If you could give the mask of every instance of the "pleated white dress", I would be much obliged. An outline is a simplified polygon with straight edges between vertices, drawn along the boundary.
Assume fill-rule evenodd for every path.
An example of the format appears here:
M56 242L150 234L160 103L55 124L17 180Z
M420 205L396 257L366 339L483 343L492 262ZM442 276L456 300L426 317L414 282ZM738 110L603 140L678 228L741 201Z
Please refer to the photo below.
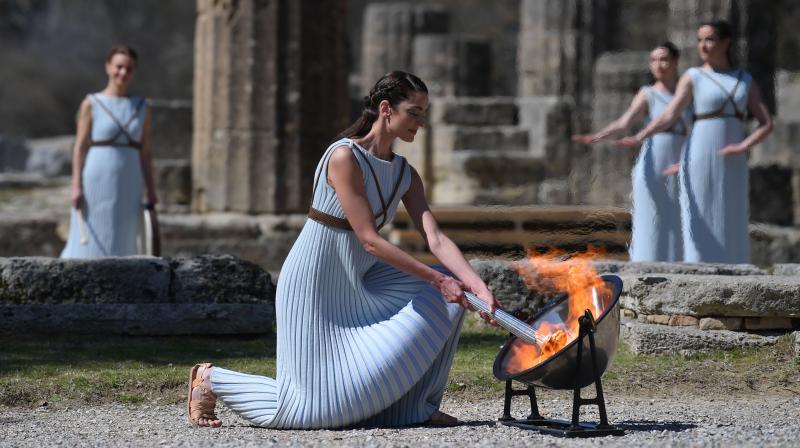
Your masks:
M61 254L61 258L78 258L137 255L137 236L142 211L143 185L139 150L131 145L141 141L147 101L141 97L113 97L98 93L89 95L92 106L92 118L91 141L100 144L92 144L87 153L82 172L82 183L84 199L82 211L85 222L84 228L88 243L80 244L80 229L76 210L71 210L69 233L66 245Z
M308 219L283 266L278 283L276 305L277 331L277 379L241 373L215 367L211 379L213 391L232 410L255 425L274 428L337 428L355 425L378 426L402 426L427 421L440 404L455 351L463 317L463 308L446 302L434 287L381 261L365 250L353 232L333 227ZM325 213L344 219L344 214L333 189L326 181L328 156L337 146L348 146L355 154L365 179L365 187L373 210L381 211L381 194L385 195L389 220L411 181L411 173L396 153L390 162L371 156L350 139L343 139L330 146L316 169L320 180L311 206ZM399 190L392 201L387 198L399 179ZM380 185L379 192L369 167L375 171Z
M752 79L751 75L742 69L720 72L702 68L690 68L687 72L692 77L695 114L699 115L721 110L724 116L695 120L688 147L683 156L680 173L682 218L684 241L684 262L750 263L748 162L746 154L722 156L717 152L728 144L740 142L745 138L746 132L743 121L735 115L746 112L748 94Z
M678 122L669 130L655 134L644 142L632 172L632 237L629 252L631 261L681 261L683 257L679 195L679 183L677 175L663 176L661 172L670 165L678 163L687 138L692 115L691 108L685 108ZM650 86L641 87L646 93L648 100L648 122L661 114L673 97L671 93L658 90Z

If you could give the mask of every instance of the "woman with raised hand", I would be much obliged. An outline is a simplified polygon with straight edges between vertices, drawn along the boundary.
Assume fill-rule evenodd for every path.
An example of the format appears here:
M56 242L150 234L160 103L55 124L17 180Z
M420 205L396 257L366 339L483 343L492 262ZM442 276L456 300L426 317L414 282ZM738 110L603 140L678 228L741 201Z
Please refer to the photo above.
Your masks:
M424 122L428 107L427 87L417 76L396 70L383 76L364 99L363 115L325 151L317 167L309 217L282 268L278 282L276 304L277 334L277 371L275 379L231 371L207 363L194 366L190 372L189 419L193 425L218 427L223 423L212 413L217 399L254 425L275 428L339 428L353 425L396 426L421 423L456 424L457 419L439 411L467 303L464 290L475 292L494 310L497 301L451 240L441 232L426 202L422 181L404 157L391 151L394 139L411 142ZM381 237L378 230L391 220L401 199L416 227L446 270L425 265ZM480 313L485 320L493 322L490 314Z
M635 146L652 135L670 127L679 119L682 110L691 104L694 110L694 125L680 164L680 198L685 262L750 263L749 216L748 151L766 137L773 129L772 117L749 73L745 70L734 67L730 57L732 34L731 25L724 21L713 21L702 24L697 31L698 42L697 49L703 64L689 69L680 79L673 99L663 113L633 137L626 137L617 143L623 146ZM758 120L759 126L748 136L745 125L748 112Z
M80 105L73 155L72 172L71 214L68 240L61 254L61 258L77 258L134 255L138 253L137 240L142 213L142 201L151 210L157 201L152 174L152 155L149 135L151 115L146 98L139 96L130 96L128 91L137 66L137 53L126 45L115 45L109 52L105 66L108 82L102 91L88 95Z
M678 163L688 132L692 112L687 108L673 125L645 139L632 172L632 237L629 252L631 261L681 261L683 257L678 182L676 176L663 173L671 166ZM573 136L573 140L580 143L591 144L607 139L645 118L650 122L661 113L673 98L678 80L679 51L673 43L667 41L651 50L649 68L655 83L641 87L624 114L599 131L593 134Z

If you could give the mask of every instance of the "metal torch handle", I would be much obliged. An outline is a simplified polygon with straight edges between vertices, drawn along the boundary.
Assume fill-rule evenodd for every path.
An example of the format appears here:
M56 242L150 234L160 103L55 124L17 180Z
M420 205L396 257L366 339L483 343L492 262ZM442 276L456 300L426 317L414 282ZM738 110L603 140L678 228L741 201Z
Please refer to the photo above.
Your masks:
M532 327L509 313L499 308L493 313L490 312L489 305L484 301L472 293L465 291L464 294L471 305L476 309L492 315L499 325L527 343L540 345L543 341Z

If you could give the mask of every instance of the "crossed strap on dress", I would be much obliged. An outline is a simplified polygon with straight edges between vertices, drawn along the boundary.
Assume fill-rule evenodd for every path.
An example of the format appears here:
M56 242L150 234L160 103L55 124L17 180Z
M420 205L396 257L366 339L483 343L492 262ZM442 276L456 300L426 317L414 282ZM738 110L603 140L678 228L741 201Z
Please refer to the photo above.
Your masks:
M400 173L392 191L388 201L385 200L376 174L372 165L360 149L356 148L354 152L362 158L368 166L377 189L382 208L381 212L376 215L373 211L374 219L382 218L381 222L375 229L380 230L386 223L388 215L388 208L387 204L392 204L402 181L407 163L406 159L402 159ZM313 220L325 225L343 230L352 231L352 227L347 219L338 217L321 211L313 207L313 200L321 175L327 169L321 169L315 179L312 191L312 206L309 208L308 217ZM323 161L329 160L333 148L324 156ZM323 166L327 167L324 161Z
M699 73L706 77L716 84L726 95L725 100L722 105L718 110L702 114L697 114L693 115L693 121L708 119L730 117L737 118L742 121L746 121L746 113L739 110L733 98L740 84L743 72L739 69L736 83L730 92L727 91L722 84L706 73L703 70L699 70ZM732 105L734 112L733 114L725 113L724 111L727 103Z
M668 132L685 136L688 134L688 126L684 119L682 114L678 121L674 125L664 132ZM653 97L664 104L669 104L669 102L659 94L657 90L651 87L648 90L652 93ZM680 125L680 131L676 128Z
M137 117L138 113L145 101L144 98L141 97L135 108L133 113L127 122L123 125L105 104L95 95L91 95L94 99L101 107L118 127L117 133L111 139L96 141L90 141L90 146L111 146L119 144L115 141L122 135L126 136L127 142L122 146L128 146L140 150L142 146L141 142L133 139L128 131L128 127L133 121Z

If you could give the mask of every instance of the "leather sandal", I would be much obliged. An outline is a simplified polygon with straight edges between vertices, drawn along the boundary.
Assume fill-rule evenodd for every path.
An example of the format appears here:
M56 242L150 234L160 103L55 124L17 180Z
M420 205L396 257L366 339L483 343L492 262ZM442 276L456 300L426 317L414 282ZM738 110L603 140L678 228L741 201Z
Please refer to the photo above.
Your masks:
M435 410L426 424L433 426L440 426L444 427L457 426L461 425L461 421L455 417L449 415L438 410Z
M190 369L189 389L187 402L188 404L188 417L191 424L196 427L201 426L199 423L200 419L205 419L211 421L220 420L214 413L217 397L205 384L203 377L203 373L208 369L212 367L212 363L201 363L194 366ZM199 387L202 398L192 400L193 391ZM208 425L210 428L214 425Z

